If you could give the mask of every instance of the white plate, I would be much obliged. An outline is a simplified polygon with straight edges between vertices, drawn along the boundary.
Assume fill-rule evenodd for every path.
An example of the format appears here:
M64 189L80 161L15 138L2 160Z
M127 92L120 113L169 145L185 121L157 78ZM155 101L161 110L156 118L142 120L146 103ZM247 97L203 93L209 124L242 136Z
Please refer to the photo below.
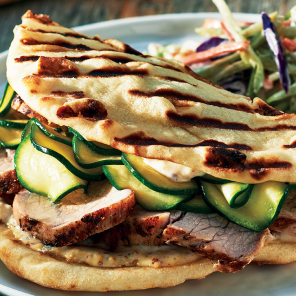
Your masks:
M248 266L243 270L235 274L227 274L215 273L202 280L190 280L183 284L176 287L165 289L152 289L144 291L120 292L108 292L107 295L123 296L146 296L155 294L164 296L195 295L202 295L206 296L215 295L225 296L250 295L279 295L284 296L295 295L296 287L296 263L278 266ZM220 16L215 13L190 13L188 14L174 14L132 18L105 22L88 25L76 28L77 31L93 36L100 35L103 39L108 38L115 38L129 44L140 51L147 50L147 45L151 42L157 42L162 44L177 43L181 43L187 39L199 40L200 39L194 32L194 28L202 25L205 18L219 18ZM69 295L73 296L102 295L106 295L102 293L66 292L41 287L16 276L9 271L1 261L0 263L0 292L13 296L23 296L27 295L50 296L53 294L56 296ZM3 89L5 82L5 63L8 52L3 52L0 56L0 94ZM259 15L249 14L235 14L236 19L252 22L260 19Z

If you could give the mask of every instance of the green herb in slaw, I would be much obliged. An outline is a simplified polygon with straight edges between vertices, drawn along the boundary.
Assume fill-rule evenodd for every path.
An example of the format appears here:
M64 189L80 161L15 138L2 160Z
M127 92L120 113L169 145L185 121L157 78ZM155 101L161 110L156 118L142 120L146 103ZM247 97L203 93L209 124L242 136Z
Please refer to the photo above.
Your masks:
M292 113L296 112L296 6L291 9L285 17L279 16L276 11L268 15L274 26L278 35L280 44L284 49L290 83L290 88L287 94L282 88L281 81L281 77L275 57L269 46L264 33L262 21L256 23L244 22L234 19L227 5L224 0L213 0L221 14L223 20L210 19L206 19L202 27L194 29L201 36L208 38L207 41L213 38L227 39L214 47L207 48L203 45L203 51L199 51L200 43L190 40L181 45L174 44L162 45L153 43L148 46L148 54L157 57L163 57L169 59L176 59L183 62L189 66L198 74L216 83L233 92L251 97L252 99L257 96L276 108L287 113ZM238 46L244 44L244 46Z

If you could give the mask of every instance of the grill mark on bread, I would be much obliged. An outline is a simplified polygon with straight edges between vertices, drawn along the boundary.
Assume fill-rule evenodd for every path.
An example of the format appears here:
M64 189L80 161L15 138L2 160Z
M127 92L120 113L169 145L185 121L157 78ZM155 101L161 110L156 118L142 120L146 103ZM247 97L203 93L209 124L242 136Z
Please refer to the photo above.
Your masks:
M74 102L79 103L74 106L73 107L69 105L62 106L57 110L57 114L58 118L63 119L77 117L83 118L90 121L98 121L106 118L107 116L107 111L104 105L100 102L96 100L90 99L82 100L81 98L82 103L78 100Z
M187 82L187 81L176 77L168 76L162 76L158 75L160 76L155 76L153 77L158 77L158 78L174 82L189 83L187 84L196 85L189 82Z
M173 111L169 110L169 111L165 112L169 119L178 123L195 126L198 126L208 128L214 128L223 129L236 130L245 131L260 132L269 131L292 130L296 130L296 126L291 125L281 124L271 127L252 128L245 124L237 122L224 122L220 119L205 117L201 118L194 114L179 114Z
M265 177L268 173L270 169L280 169L280 170L284 169L288 169L292 167L292 164L286 161L280 161L276 159L269 158L268 160L263 158L261 159L257 159L245 164L245 168L249 170L251 175L254 179L259 181Z
M261 100L259 100L256 102L257 108L256 107L255 112L261 114L259 115L270 116L277 116L285 114L283 112L276 109L268 105L268 104Z
M279 170L288 169L292 167L292 163L285 161L280 161L277 159L268 158L270 159L258 158L247 163L245 154L239 151L234 149L214 148L209 148L206 155L204 165L212 168L225 169L229 171L238 172L243 172L245 169L248 170L252 178L258 181L262 180L268 174L270 170Z
M62 40L57 39L53 42L38 41L38 40L31 38L25 38L20 40L20 42L24 45L50 45L62 47L69 49L76 50L86 50L84 51L92 50L96 50L93 48L91 48L83 44L73 44L69 42Z
M25 26L22 25L21 27L28 31L33 32L41 33L46 34L56 34L61 35L65 37L71 37L80 39L93 40L100 41L96 38L91 38L87 36L79 34L80 33L74 32L64 32L50 31L46 31L41 29L37 29L29 28Z
M192 114L187 114L181 115L173 111L169 110L169 111L165 112L169 119L178 123L189 125L204 127L209 128L217 128L221 129L240 130L249 131L252 129L246 124L235 122L223 122L222 120L214 118L210 118L206 117L201 118L196 115Z
M86 76L97 77L114 77L130 75L135 75L142 76L149 75L149 71L146 69L137 69L133 70L125 69L119 69L121 68L116 69L116 72L110 68L103 68L101 69L93 70L87 74L86 75Z
M287 149L291 148L293 148L291 149L296 148L296 141L293 141L291 144L287 145L283 145L283 148L287 148Z
M159 141L152 137L145 135L146 134L142 132L139 132L132 134L123 138L115 138L115 141L125 144L139 146L141 146L158 145L170 147L188 147L188 148L192 147L192 148L196 147L207 146L225 148L232 148L240 150L246 150L251 151L252 147L249 146L244 144L240 144L236 143L228 144L211 139L202 141L200 143L189 145L191 144L180 144L172 142L164 141Z
M205 157L204 165L208 167L221 168L230 170L236 172L242 172L244 169L244 163L246 160L246 155L243 153L239 151L231 149L219 148L209 148Z
M169 100L174 104L180 102L178 101L203 103L209 105L240 111L250 113L254 113L253 109L247 105L242 103L234 104L226 104L222 102L216 101L207 101L198 96L197 96L190 94L185 94L175 90L162 88L164 89L158 89L155 91L150 92L146 92L134 89L135 90L129 90L129 94L136 96L143 97L147 97L160 96L165 98Z
M84 92L82 91L78 91L66 92L62 91L58 90L60 91L52 91L51 94L63 97L64 96L69 96L67 95L73 96L73 97L78 99L81 98L85 97Z
M39 56L33 55L29 56L21 56L17 58L14 59L16 63L17 62L26 62L30 61L34 62L38 60L39 58Z

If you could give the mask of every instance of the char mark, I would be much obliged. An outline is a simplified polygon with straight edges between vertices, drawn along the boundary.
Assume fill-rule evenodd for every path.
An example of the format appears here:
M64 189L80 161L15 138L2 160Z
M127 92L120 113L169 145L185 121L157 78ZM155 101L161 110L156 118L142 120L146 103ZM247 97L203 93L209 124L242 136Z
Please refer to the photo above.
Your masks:
M69 42L67 42L63 40L56 40L53 42L51 42L39 41L32 38L25 38L21 40L22 44L27 45L50 45L63 47L68 49L77 50L96 50L94 49L89 47L83 44L73 44Z
M39 56L32 55L30 56L21 56L18 58L13 59L16 61L14 62L21 62L34 61L34 62L38 60L39 58Z
M144 76L149 74L148 70L144 69L137 69L132 71L118 68L115 72L112 68L106 68L104 69L94 70L85 75L87 76L94 77L114 77L130 75Z
M235 122L224 122L218 119L212 118L200 118L194 114L185 114L181 115L173 111L169 111L165 112L169 119L178 123L189 125L202 127L209 128L214 128L223 129L236 130L256 132L278 131L285 130L296 130L296 126L288 125L284 124L280 124L273 127L264 127L252 129L246 124ZM290 148L289 146L284 148Z
M243 144L234 143L230 144L225 144L225 143L214 140L213 139L205 140L199 143L191 145L187 144L182 144L166 141L159 141L153 137L149 137L142 132L138 132L130 135L124 138L115 138L116 141L124 144L138 146L159 145L163 146L172 147L177 147L192 148L204 146L226 148L231 148L240 150L244 150L251 151L252 149L250 146Z
M246 160L246 156L245 154L233 149L218 148L214 147L216 148L209 148L204 162L205 166L226 169L231 170L235 172L242 172L244 169L244 163Z
M87 36L82 35L76 32L68 32L64 33L55 31L47 31L39 29L34 29L23 26L22 27L29 31L34 32L46 34L57 34L66 37L71 37L81 39L95 40L99 41L99 40L95 38L91 38Z
M76 106L72 108L72 107L68 105L62 106L57 110L57 114L58 118L62 119L71 118L83 118L89 121L97 121L105 119L107 116L107 111L105 107L101 102L95 100L89 99L85 99L87 100L82 99L80 103L79 100L75 101L77 104Z
M169 119L178 123L195 126L198 126L208 128L217 128L221 129L238 130L250 131L252 129L246 124L235 122L224 122L221 120L213 118L200 118L196 115L192 114L187 114L181 115L173 111L168 110L170 111L165 112Z
M291 144L287 145L283 145L283 148L296 148L296 141L293 141Z
M63 92L65 91L52 91L51 94L56 95L61 97L69 95L74 97L78 99L81 98L85 97L84 92L82 91L65 92Z
M197 96L190 94L185 94L175 90L169 89L157 89L156 91L152 92L144 92L137 90L129 90L129 94L141 97L149 97L158 96L163 97L169 100L174 104L178 105L179 100L180 101L185 102L189 101L190 102L196 102L219 107L235 110L250 113L254 113L253 109L247 105L242 103L234 104L226 104L222 102L216 101L207 101L198 96Z
M257 109L256 107L255 112L261 114L259 115L270 116L277 116L285 114L283 112L276 109L270 106L266 103L265 102L260 100L260 101L257 102Z
M192 84L182 79L174 77L168 76L154 76L159 78L161 79L170 81L175 82L187 83L193 85L195 84Z
M263 159L257 159L249 163L245 163L245 168L249 170L250 174L254 179L259 181L264 178L268 174L270 170L274 169L278 169L282 170L284 169L288 169L292 167L292 164L288 162L284 161L280 161L276 159L265 159L261 158Z
M209 148L206 155L204 165L213 168L222 169L226 169L230 171L239 172L243 172L245 169L248 170L252 178L259 181L266 177L270 171L275 169L280 170L288 169L292 167L291 163L284 161L280 161L276 159L256 159L250 162L246 162L246 155L234 149L214 148Z

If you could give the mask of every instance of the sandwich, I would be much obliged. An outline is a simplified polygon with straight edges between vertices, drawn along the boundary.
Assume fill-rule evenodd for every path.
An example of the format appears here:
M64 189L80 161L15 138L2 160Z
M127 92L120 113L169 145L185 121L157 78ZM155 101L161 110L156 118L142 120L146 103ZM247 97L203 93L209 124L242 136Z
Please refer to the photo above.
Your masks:
M38 15L28 11L22 18L22 24L16 27L7 60L7 78L9 83L0 107L1 114L2 146L10 149L2 151L3 164L0 177L1 191L0 258L9 269L19 276L46 287L67 290L86 291L134 290L178 285L188 279L200 279L214 272L237 272L249 264L285 264L296 260L295 235L296 218L294 185L296 161L294 156L296 116L278 111L258 98L251 100L244 96L233 94L197 75L181 62L145 56L128 45L113 39L102 40L99 36L89 37L59 25L45 15Z

